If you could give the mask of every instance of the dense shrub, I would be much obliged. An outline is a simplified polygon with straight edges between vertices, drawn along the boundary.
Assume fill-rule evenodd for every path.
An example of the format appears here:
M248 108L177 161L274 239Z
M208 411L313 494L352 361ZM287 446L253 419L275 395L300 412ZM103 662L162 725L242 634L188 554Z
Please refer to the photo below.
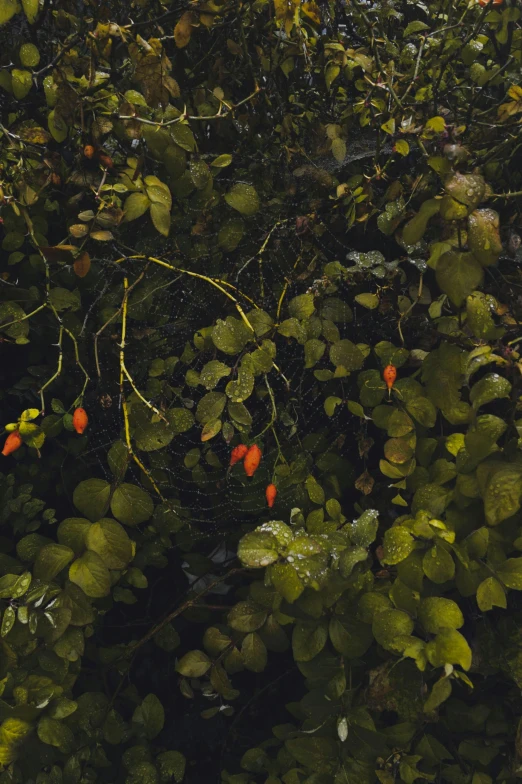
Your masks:
M520 122L522 112L520 11L513 3L431 2L210 2L190 3L0 0L1 396L5 441L0 488L0 782L50 784L200 782L285 784L508 783L521 776L522 583L521 336L519 204L522 197Z

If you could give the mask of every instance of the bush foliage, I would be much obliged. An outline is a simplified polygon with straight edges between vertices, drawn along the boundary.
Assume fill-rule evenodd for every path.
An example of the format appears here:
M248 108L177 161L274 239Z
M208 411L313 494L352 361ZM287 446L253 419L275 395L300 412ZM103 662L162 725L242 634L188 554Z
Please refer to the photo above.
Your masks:
M522 408L519 322L522 317L519 223L522 107L520 10L512 0L456 2L266 0L197 2L0 0L0 146L2 426L23 444L2 459L0 482L0 782L51 784L202 782L232 784L514 783L521 775L522 591ZM242 461L229 465L231 450L241 443L261 448L261 466L248 477ZM84 407L90 422L81 434L72 413ZM264 500L269 483L278 489L273 509ZM398 374L387 387L382 371L391 364Z

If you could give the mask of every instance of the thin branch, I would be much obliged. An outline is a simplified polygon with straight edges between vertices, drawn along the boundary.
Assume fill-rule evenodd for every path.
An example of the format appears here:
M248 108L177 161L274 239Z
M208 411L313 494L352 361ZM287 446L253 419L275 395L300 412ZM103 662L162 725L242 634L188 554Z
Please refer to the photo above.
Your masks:
M242 567L235 567L222 576L211 582L201 591L190 599L189 599L169 614L154 626L140 639L130 646L129 653L131 655L156 635L160 631L177 617L182 614L188 609L199 602L199 600L215 587L228 579L235 574L246 572L247 570Z

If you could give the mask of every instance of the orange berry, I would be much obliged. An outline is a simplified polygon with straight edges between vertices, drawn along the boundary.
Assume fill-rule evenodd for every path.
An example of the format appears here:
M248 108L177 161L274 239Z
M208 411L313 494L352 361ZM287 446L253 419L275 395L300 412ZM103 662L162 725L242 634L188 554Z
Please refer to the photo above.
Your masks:
M22 445L22 439L18 431L14 431L8 435L6 440L2 451L2 455L7 456L19 449Z
M269 508L273 507L277 494L277 487L273 484L269 484L266 489L265 493L267 502Z
M230 460L230 466L234 465L245 457L248 451L248 447L244 444L240 444L232 449Z
M82 434L86 428L88 424L88 417L87 413L84 408L79 407L74 410L72 423L75 430L78 434Z
M93 146L88 144L84 146L83 152L84 156L89 159L92 159L95 153L95 149Z
M397 371L395 366L390 364L385 367L383 373L383 377L389 391L391 391L397 376Z
M247 476L252 477L259 466L262 457L262 453L259 447L254 443L248 450L244 460L244 466Z
M479 4L483 7L490 4L489 1L487 0L479 0ZM493 6L501 5L503 2L503 0L494 0L491 4Z

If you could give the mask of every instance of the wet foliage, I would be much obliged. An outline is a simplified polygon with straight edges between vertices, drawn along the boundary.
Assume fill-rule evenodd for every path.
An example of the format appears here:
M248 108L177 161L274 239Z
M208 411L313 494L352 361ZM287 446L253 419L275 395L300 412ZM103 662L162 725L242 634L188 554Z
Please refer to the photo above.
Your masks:
M0 479L0 784L180 784L414 784L514 784L522 769L522 555L522 397L520 236L522 87L520 10L514 2L302 2L295 0L190 3L0 0L0 316L2 461Z

